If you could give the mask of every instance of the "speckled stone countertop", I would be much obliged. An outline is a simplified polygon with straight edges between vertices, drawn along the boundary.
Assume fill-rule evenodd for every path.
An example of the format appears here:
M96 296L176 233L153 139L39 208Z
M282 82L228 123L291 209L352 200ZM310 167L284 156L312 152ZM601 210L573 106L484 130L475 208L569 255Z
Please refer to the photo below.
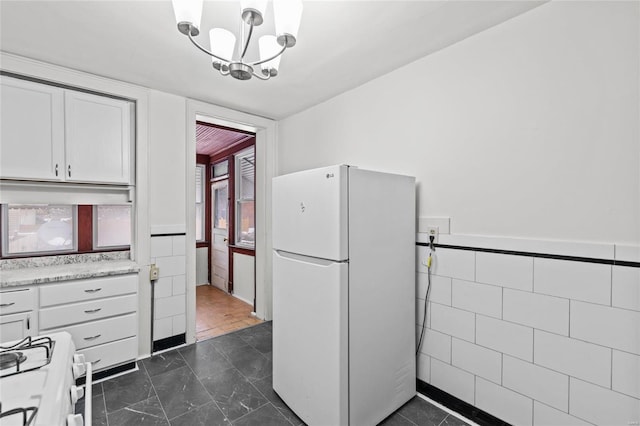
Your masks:
M140 267L131 259L129 251L114 252L83 254L0 260L0 288L48 283L78 279L91 278L139 272Z

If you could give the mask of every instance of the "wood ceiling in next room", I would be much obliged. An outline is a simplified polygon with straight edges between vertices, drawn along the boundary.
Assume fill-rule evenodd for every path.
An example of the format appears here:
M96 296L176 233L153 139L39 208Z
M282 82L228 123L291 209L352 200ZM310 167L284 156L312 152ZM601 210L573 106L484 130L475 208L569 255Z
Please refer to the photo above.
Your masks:
M200 122L196 122L196 153L200 155L205 155L210 156L232 147L239 145L243 142L255 136L250 133Z

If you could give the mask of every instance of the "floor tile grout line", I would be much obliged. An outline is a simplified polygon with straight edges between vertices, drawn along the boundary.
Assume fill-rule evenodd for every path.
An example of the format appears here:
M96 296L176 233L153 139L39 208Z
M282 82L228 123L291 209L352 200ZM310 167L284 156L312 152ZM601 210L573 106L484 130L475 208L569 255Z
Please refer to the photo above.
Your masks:
M159 403L163 413L166 421L170 426L170 422L163 404L160 398L159 398L157 390L151 379L151 376L148 371L145 364L143 362L142 365L149 381L156 397Z
M203 387L205 391L209 396L211 400L222 414L225 420L226 420L230 423L233 423L227 416L214 398L210 393L206 387L202 382L191 366L181 352L178 351L179 354L193 374L198 382ZM198 409L207 404L204 404L195 409ZM197 345L199 342L194 343Z

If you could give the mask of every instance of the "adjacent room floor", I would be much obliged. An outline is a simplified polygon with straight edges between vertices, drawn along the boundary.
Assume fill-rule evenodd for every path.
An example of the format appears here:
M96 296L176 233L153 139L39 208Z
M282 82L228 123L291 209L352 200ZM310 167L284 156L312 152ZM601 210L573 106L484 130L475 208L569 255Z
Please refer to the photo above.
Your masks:
M262 321L251 315L253 307L237 298L211 285L201 285L196 287L196 337L197 341L203 340L261 323Z
M304 424L272 390L272 332L271 321L157 355L137 363L140 370L94 385L93 390L92 406L93 412L92 418L94 426L145 425L182 425L195 426L236 425L287 426ZM415 397L385 420L382 424L388 426L442 426L449 425L464 426L468 424L420 398ZM77 406L83 406L82 399Z

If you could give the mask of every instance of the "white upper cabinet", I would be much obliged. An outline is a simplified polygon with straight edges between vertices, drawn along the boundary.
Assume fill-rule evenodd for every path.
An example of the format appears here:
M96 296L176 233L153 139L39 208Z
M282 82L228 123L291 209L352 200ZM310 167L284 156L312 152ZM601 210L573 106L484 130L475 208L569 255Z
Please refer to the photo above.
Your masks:
M65 98L66 164L66 181L125 184L129 184L130 168L131 127L130 122L130 102L79 92L65 91Z
M4 179L20 179L44 181L58 181L132 185L132 110L130 102L2 76L2 84L0 120L1 133L0 146L0 176Z
M0 174L3 178L49 180L59 181L64 179L64 90L59 88L1 76L0 143Z

